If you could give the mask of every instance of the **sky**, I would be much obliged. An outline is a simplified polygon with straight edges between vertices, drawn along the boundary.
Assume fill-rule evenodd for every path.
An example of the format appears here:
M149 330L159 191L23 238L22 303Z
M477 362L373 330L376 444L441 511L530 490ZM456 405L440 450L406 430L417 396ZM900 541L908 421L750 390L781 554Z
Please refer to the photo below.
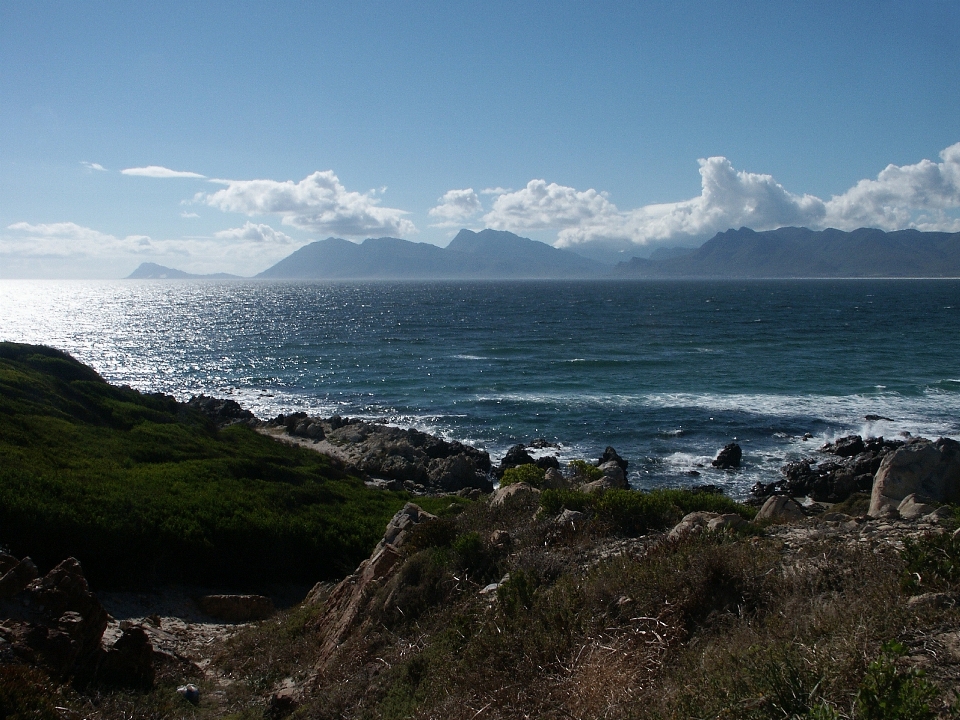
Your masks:
M354 241L387 235L444 246L460 228L504 230L596 256L625 259L660 246L693 246L730 227L769 229L784 226L960 231L960 1L848 2L455 2L40 2L0 0L0 278L118 278L147 260L192 272L258 273L307 243L333 235Z

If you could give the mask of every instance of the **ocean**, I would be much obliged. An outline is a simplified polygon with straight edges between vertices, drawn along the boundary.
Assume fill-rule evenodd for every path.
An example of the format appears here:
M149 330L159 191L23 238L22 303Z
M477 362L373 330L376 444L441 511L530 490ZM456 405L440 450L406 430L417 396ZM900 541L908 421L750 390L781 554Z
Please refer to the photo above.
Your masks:
M291 283L240 281L0 281L0 340L52 345L93 366L108 381L186 399L197 393L233 398L263 419L294 411L361 418L421 430L485 448L496 462L509 446L542 438L559 445L559 459L596 458L610 444L628 461L628 477L635 488L711 483L741 498L754 482L774 480L785 461L811 455L825 441L848 434L894 437L906 434L960 438L960 280L407 282L403 283ZM744 450L743 468L734 472L715 471L709 464L719 448L736 440Z

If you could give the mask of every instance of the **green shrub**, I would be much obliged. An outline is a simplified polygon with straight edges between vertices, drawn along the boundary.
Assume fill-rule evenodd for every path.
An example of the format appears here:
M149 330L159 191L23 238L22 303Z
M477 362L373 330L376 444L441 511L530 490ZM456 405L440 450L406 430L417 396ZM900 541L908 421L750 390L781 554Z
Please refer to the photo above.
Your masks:
M0 665L0 718L7 720L57 720L61 717L54 701L57 697L51 683L38 670L20 665Z
M581 459L576 459L568 462L568 472L574 477L584 482L589 482L601 479L603 474L599 467L593 465Z
M905 538L902 554L905 565L904 573L901 580L902 587L908 592L918 593L933 590L944 590L954 588L960 581L960 537L954 537L950 534L944 533L937 534L929 533L917 539Z
M510 468L505 470L500 482L501 487L522 482L537 488L542 488L545 475L545 470L532 464L525 464Z
M615 531L627 534L634 534L665 528L679 520L685 514L696 511L739 514L746 519L752 519L756 513L754 509L741 505L722 495L671 489L655 490L647 492L613 489L602 493L588 493L572 490L546 490L541 494L540 502L543 512L548 515L556 515L564 509L576 510L593 515L597 520L610 524Z
M882 646L880 657L870 663L856 698L857 718L864 720L931 720L937 715L928 704L938 696L937 688L923 678L923 672L917 669L899 670L895 662L906 654L905 646L895 641L889 641Z

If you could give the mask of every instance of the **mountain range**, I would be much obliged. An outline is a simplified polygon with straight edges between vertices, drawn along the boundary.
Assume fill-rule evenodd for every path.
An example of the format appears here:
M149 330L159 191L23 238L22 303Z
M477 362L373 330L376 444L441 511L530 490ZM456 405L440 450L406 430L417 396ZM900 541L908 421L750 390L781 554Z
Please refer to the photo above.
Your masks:
M444 248L425 243L417 243L390 237L366 239L360 244L337 238L330 238L307 245L258 275L260 279L479 279L588 278L609 275L611 267L567 251L505 231L487 230L476 232L464 229Z
M127 279L239 279L239 276L226 273L204 274L192 274L176 269L163 266L155 263L145 262L140 265Z
M863 228L849 232L832 229L816 231L805 228L786 227L775 230L759 232L744 228L719 233L698 248L678 256L646 259L636 258L618 264L613 272L617 276L627 278L772 278L960 277L960 233L924 232L913 230L886 232L876 229Z
M612 266L505 231L485 230L478 232L462 229L446 248L389 237L367 239L360 244L334 237L308 244L256 276L261 279L310 280L547 279L636 278L778 278L960 277L960 233L924 232L909 230L890 232L866 228L846 232L834 229L816 231L800 227L788 227L760 232L745 228L718 233L698 248L660 248L648 258L637 258ZM150 263L143 263L129 278L227 279L237 277L229 274L196 275Z

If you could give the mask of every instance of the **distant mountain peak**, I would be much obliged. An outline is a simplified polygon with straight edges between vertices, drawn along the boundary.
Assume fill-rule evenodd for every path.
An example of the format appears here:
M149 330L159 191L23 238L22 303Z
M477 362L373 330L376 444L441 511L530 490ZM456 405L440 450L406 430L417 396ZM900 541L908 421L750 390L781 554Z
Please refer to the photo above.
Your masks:
M225 273L207 274L193 274L173 268L171 268L150 262L144 262L133 271L126 279L234 279L240 277L238 276Z

